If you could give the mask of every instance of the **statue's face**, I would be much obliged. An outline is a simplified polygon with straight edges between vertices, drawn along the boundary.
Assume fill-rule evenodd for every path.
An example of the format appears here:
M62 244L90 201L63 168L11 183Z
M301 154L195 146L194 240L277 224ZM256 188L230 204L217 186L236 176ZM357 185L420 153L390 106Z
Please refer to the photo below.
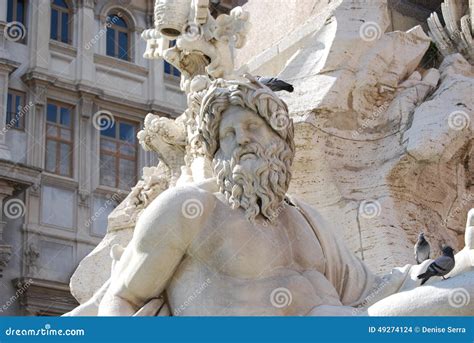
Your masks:
M245 152L245 147L253 143L257 143L264 147L268 147L277 136L277 135L260 116L249 110L238 106L233 105L223 112L219 130L219 138L220 148L222 155L225 159L230 160L236 149L242 149L244 155L240 156L239 161L243 163L250 160L254 160L258 157L252 152Z
M237 106L231 106L223 112L219 128L219 148L214 157L214 170L220 190L226 197L231 207L235 209L241 207L245 210L247 218L252 221L260 214L267 218L272 218L285 195L291 174L289 170L291 163L291 152L282 138L270 128L264 119L250 110Z

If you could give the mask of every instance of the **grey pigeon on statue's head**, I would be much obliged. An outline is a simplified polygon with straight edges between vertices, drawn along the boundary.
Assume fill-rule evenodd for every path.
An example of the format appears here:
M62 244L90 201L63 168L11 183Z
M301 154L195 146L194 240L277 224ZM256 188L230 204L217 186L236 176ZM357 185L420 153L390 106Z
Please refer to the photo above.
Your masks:
M418 274L418 279L422 279L421 286L429 279L433 276L441 276L444 280L444 275L448 274L455 266L454 251L450 246L444 246L442 249L442 256L437 258L430 264L425 272L419 275Z
M415 257L417 264L419 264L426 260L430 258L430 245L427 240L426 240L423 232L421 232L418 237L418 239L415 245L414 250Z
M256 78L259 82L263 84L275 92L284 90L290 93L294 91L294 87L290 84L282 80L276 78L266 77L257 76Z

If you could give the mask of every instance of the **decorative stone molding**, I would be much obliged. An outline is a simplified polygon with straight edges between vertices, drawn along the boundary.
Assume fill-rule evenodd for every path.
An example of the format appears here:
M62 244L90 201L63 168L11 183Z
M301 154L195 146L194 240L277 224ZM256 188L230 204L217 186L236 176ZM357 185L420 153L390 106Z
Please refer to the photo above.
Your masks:
M27 249L24 253L25 261L24 259L24 264L26 272L27 275L31 276L35 276L38 271L38 261L40 254L39 250L35 243L30 243Z
M79 199L79 204L80 206L89 207L90 192L86 190L80 190L78 191Z
M77 57L77 48L69 44L54 40L50 40L49 47L51 52L54 52L69 56L74 58Z
M32 278L20 278L12 281L16 290L18 295L20 295L20 303L26 311L25 315L44 316L59 316L69 311L77 306L77 302L71 294L68 285L58 282Z
M5 71L10 74L11 73L17 69L21 64L17 62L4 58L0 57L0 71ZM2 32L4 31L0 28Z
M100 10L100 11L97 15L100 21L101 25L106 25L106 21L107 17L112 10L117 10L123 14L128 22L129 26L129 30L134 32L137 30L138 26L137 22L133 14L130 9L126 7L129 3L129 1L125 0L126 4L122 4L122 0L119 5L115 2L106 2L104 6Z
M91 9L94 9L96 5L97 0L78 0L77 2L77 6L75 7L83 7Z
M79 108L80 114L82 118L91 118L94 112L93 110L94 106L94 96L90 96L89 94L82 92L81 93L80 106Z
M12 252L12 247L9 245L0 245L0 278L4 277L3 276L3 271L6 267L7 265L10 260Z
M245 44L248 27L248 14L240 7L234 8L229 15L223 14L214 19L206 5L209 1L197 0L182 0L178 1L162 0L157 0L155 4L155 28L146 30L142 34L142 38L147 41L147 47L143 57L150 59L157 59L162 58L180 70L182 74L181 89L186 92L190 90L192 79L199 75L209 75L214 78L225 78L230 79L235 78L233 55L235 50L241 48ZM176 40L176 45L171 45L171 40Z
M124 77L136 79L142 82L145 80L141 77L147 77L149 73L148 69L131 62L99 54L94 54L94 62L98 67L103 66L111 69L106 69L106 71L119 70L122 74L126 72L131 74ZM114 66L114 69L110 68L110 64Z
M41 183L39 182L34 184L29 188L30 194L30 195L34 196L39 197L41 192Z
M78 92L90 94L98 99L113 103L118 103L133 108L139 108L149 112L154 111L158 111L172 115L183 113L175 108L166 107L161 104L146 102L141 102L104 93L102 89L90 84L81 83L77 84L67 79L62 79L49 75L48 72L35 70L36 71L31 71L23 75L22 79L28 86L32 86L36 82L44 84L45 89L50 88L57 88L62 90L66 90L77 93ZM108 62L118 63L123 62L127 67L135 68L139 69L133 69L126 75L133 77L133 73L144 74L143 69L139 66L123 61L105 56L104 64L100 64L102 68L106 68ZM144 82L145 78L139 80ZM121 72L121 77L125 72ZM136 75L134 78L139 79ZM123 67L125 65L119 65Z

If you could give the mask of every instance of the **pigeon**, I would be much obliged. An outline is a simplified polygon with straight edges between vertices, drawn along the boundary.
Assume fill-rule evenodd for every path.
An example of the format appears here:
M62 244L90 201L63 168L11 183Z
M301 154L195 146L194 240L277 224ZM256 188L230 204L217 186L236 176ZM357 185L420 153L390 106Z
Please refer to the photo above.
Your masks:
M442 249L442 256L437 258L430 264L425 272L419 275L418 274L418 279L422 279L421 286L427 281L433 276L442 276L445 280L444 275L448 274L455 266L454 251L450 246L444 246Z
M259 82L263 84L275 92L284 90L290 93L294 91L294 87L290 84L284 81L280 80L276 78L265 77L257 76L256 78Z
M414 250L415 257L417 264L419 264L426 260L430 258L430 245L427 240L426 240L423 232L421 232L418 237L418 239L415 245Z

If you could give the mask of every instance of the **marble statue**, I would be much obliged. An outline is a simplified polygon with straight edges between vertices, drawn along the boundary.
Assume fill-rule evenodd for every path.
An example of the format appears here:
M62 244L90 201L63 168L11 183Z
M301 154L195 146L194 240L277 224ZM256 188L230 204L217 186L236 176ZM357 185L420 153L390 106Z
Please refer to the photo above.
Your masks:
M474 45L472 37L474 33L474 2L470 0L469 3L466 1L446 0L441 5L444 20L447 26L443 27L437 13L433 12L428 20L428 24L430 29L430 35L444 57L454 53L461 53L470 63L474 63Z
M474 307L469 305L474 295L474 209L469 212L465 232L465 247L456 254L456 266L445 281L433 276L423 287L417 278L433 260L427 260L419 265L405 265L382 277L376 275L346 247L342 239L341 229L326 221L316 209L288 193L296 150L294 125L286 102L250 74L235 72L231 53L245 41L247 14L238 7L229 15L215 19L210 16L205 0L157 0L155 11L155 29L143 33L148 43L146 55L151 58L163 58L183 71L182 87L188 98L188 109L176 121L149 115L139 139L143 147L159 152L161 163L148 170L120 207L119 215L109 217L109 233L122 232L105 238L98 250L111 273L102 272L90 294L82 294L81 305L66 315L133 316L222 316L417 315L474 315ZM405 81L406 89L424 83L430 86L437 77L432 71L423 80L415 75ZM199 36L189 38L189 28ZM407 92L404 101L410 101L411 93ZM85 263L77 270L87 270ZM168 43L176 38L175 47Z
M249 75L247 82L218 79L192 100L199 103L195 131L189 142L188 157L208 159L212 164L213 175L208 179L170 188L159 195L144 211L138 220L131 242L118 254L107 290L102 292L97 315L117 315L154 314L161 310L176 315L289 315L412 314L416 311L428 311L436 304L436 314L473 314L471 307L455 308L449 306L451 289L463 288L469 297L474 296L473 244L471 235L464 251L457 255L457 269L447 281L431 280L422 288L415 277L426 269L431 259L419 265L401 267L385 278L377 277L345 247L334 228L324 221L316 210L287 194L291 176L291 166L294 155L293 126L285 104L271 91ZM474 227L474 211L471 211L465 232L472 234ZM433 288L448 289L445 293L436 294ZM198 296L192 296L203 284L204 288ZM432 293L436 298L428 302Z

